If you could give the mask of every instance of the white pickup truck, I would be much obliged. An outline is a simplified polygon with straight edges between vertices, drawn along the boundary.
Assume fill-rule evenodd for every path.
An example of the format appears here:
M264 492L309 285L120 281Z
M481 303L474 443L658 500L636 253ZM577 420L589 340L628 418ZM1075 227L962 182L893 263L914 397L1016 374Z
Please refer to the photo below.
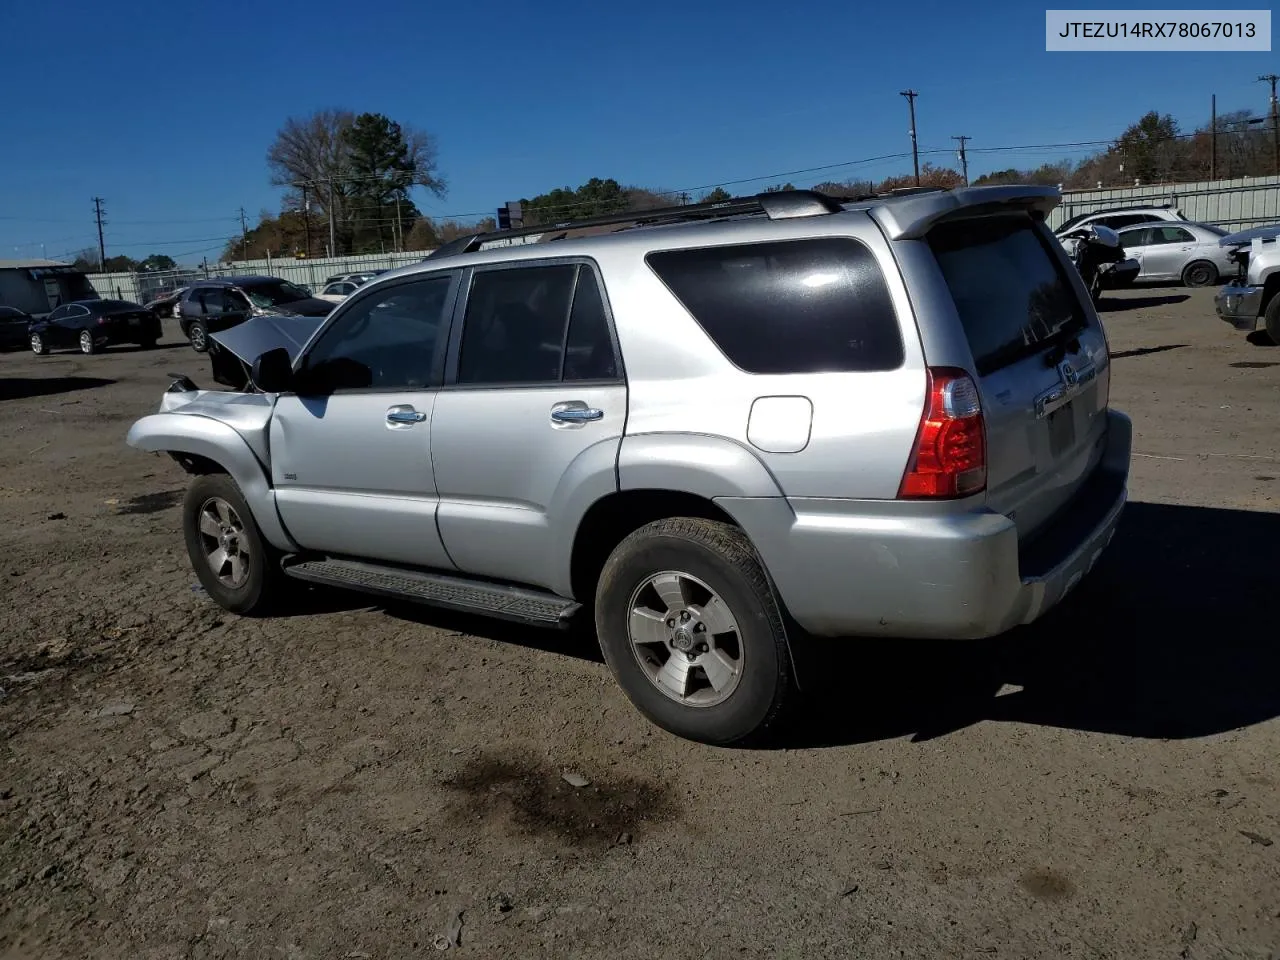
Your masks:
M1215 298L1215 307L1219 317L1239 330L1254 332L1261 319L1266 333L1273 343L1280 345L1280 225L1252 229L1227 236L1220 240L1221 246L1234 248L1233 257L1239 265L1239 276L1223 286Z

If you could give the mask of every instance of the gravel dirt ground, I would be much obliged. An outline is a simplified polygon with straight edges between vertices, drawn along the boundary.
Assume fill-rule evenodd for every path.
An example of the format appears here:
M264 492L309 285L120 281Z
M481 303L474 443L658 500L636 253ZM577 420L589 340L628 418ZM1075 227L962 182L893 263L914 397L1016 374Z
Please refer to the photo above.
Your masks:
M718 750L679 741L646 724L612 683L589 636L548 634L338 594L316 595L299 615L256 622L221 613L195 586L177 522L186 476L171 461L125 448L128 424L155 409L170 369L209 382L207 361L177 342L170 320L159 350L114 349L101 356L0 354L0 927L0 956L19 958L414 958L448 950L475 957L844 957L1261 958L1280 957L1280 662L1276 581L1280 523L1280 349L1250 343L1213 316L1210 290L1143 289L1108 298L1102 306L1115 358L1111 401L1136 421L1131 503L1113 547L1095 574L1045 621L984 644L828 643L806 647L806 707L770 750Z

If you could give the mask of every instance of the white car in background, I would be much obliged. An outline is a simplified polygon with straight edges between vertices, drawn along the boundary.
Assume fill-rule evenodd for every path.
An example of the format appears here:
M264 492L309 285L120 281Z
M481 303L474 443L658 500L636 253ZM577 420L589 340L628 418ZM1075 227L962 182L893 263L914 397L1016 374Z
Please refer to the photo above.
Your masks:
M344 280L328 284L317 297L336 303L341 302L358 288L359 284L349 280Z
M1214 225L1185 221L1160 221L1127 227L1119 231L1120 241L1127 255L1141 263L1137 281L1176 281L1187 287L1214 285L1221 277L1231 275L1235 269L1230 249L1220 246L1220 241L1228 232Z

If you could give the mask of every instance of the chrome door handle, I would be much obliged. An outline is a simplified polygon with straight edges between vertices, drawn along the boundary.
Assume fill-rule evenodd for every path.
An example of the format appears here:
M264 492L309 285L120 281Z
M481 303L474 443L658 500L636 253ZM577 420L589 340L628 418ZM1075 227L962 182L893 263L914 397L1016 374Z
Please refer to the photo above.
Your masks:
M426 421L427 413L416 411L412 406L397 406L389 409L386 415L386 419L388 423L400 425L409 425Z
M603 410L588 407L582 401L569 401L556 404L552 407L550 415L553 422L568 424L580 424L602 419L604 415Z

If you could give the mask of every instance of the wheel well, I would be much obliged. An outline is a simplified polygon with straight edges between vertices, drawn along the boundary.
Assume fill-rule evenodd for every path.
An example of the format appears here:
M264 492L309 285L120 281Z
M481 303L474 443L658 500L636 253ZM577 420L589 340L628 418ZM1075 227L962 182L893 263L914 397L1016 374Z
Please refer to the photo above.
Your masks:
M229 473L222 465L211 459L197 454L179 451L168 451L170 457L176 461L190 475L202 475L222 473Z
M1280 271L1276 271L1266 278L1264 284L1262 302L1260 305L1260 312L1264 312L1267 306L1273 298L1280 294Z
M733 518L707 498L688 493L658 490L619 491L594 503L581 521L574 541L571 565L571 579L574 596L580 603L589 604L593 601L598 577L610 553L628 534L653 521L673 517L697 517L736 525Z

